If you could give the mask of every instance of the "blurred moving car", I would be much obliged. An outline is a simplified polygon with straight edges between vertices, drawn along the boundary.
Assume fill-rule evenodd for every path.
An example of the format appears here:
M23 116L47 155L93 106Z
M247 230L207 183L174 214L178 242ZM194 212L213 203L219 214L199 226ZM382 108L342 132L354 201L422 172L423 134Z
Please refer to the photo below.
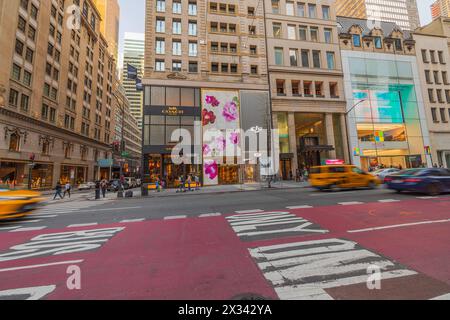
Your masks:
M399 172L402 170L395 168L388 168L384 169L381 169L371 173L373 175L379 178L379 179L383 184L385 181L386 176L394 174Z
M108 185L107 190L110 191L115 192L119 191L121 183L120 180L116 179L117 180L111 180ZM130 185L125 181L123 184L123 188L126 190L130 189Z
M385 182L388 188L395 191L400 192L406 191L422 193L432 196L438 195L446 192L450 192L450 172L448 169L440 168L429 168L427 169L413 169L405 170L393 175L390 175L385 178Z
M130 187L131 188L136 188L138 186L135 178L133 177L126 177L125 180L128 184Z
M366 187L373 189L380 185L381 181L376 177L352 165L331 165L327 166L314 167L310 169L310 182L311 186L319 190L348 189Z
M78 188L79 191L86 190L88 190L95 189L96 183L92 182L87 182L89 183L80 184Z
M34 210L38 209L40 205L45 199L41 197L41 193L37 192L25 190L18 190L0 189L0 220L24 217L25 216L32 213Z

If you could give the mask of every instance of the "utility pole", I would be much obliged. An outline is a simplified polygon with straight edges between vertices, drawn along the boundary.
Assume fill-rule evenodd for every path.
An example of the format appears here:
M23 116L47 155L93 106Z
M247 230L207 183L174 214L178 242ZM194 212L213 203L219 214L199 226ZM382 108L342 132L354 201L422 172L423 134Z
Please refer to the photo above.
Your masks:
M268 119L267 120L267 154L269 165L272 164L272 160L275 161L275 159L271 159L272 157L272 136L273 120L272 109L273 111L272 104L272 89L270 73L269 68L269 59L268 61L269 56L267 28L266 15L266 9L265 0L258 0L263 2L263 16L264 34L266 54L266 64L268 81L269 91L269 107L266 114ZM268 188L272 187L271 183L272 181L272 175L270 175L268 179Z

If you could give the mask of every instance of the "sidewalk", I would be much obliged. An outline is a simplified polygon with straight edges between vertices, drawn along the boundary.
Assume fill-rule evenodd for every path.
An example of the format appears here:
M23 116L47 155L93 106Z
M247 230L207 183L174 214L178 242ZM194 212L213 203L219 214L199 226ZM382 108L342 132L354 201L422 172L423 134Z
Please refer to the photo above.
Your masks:
M268 188L267 184L260 183L256 183L232 185L226 185L203 187L199 190L183 193L178 193L176 189L170 189L164 190L160 192L154 191L149 191L149 196L154 198L159 197L172 197L184 195L193 195L216 194L220 194L240 192L246 192L266 190L298 189L303 188L308 188L310 184L306 182L298 183L300 182L284 181L280 182L272 183L272 189ZM133 198L137 198L141 197L141 189L133 189ZM117 199L117 193L107 193L107 199ZM88 200L95 200L93 196Z

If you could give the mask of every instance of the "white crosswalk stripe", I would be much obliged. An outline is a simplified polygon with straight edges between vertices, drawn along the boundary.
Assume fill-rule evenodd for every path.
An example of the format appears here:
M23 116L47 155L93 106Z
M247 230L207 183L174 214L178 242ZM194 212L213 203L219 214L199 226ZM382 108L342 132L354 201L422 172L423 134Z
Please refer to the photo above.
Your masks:
M42 226L44 227L37 227L23 228L15 229L9 232L25 232L34 231L38 231L42 230L46 228L46 226Z

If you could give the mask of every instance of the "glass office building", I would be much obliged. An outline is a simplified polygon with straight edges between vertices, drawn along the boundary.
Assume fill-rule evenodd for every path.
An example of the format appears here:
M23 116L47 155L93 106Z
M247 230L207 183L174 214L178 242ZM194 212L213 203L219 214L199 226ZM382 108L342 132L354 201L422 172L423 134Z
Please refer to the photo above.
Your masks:
M346 93L348 102L347 108L348 116L347 115L351 155L353 162L366 170L370 170L380 166L390 167L413 168L432 165L426 150L430 144L426 119L415 57L387 54L347 51L342 52L344 68Z

